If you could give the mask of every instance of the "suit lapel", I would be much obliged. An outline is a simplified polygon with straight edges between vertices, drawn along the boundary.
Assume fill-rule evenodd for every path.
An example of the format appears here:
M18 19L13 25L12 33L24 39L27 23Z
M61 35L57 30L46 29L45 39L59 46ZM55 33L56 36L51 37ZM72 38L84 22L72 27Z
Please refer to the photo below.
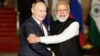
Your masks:
M39 31L39 33L40 31L43 36L44 34L44 33L41 29L38 23L31 17L31 21L33 25L34 23L34 25Z

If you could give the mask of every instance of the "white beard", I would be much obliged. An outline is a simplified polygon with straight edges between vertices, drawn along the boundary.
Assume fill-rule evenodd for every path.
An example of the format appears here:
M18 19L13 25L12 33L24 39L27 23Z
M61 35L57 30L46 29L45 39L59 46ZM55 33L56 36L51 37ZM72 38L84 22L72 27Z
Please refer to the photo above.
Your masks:
M60 22L64 22L68 19L69 15L66 16L62 15L60 17L56 15L56 16L59 21Z

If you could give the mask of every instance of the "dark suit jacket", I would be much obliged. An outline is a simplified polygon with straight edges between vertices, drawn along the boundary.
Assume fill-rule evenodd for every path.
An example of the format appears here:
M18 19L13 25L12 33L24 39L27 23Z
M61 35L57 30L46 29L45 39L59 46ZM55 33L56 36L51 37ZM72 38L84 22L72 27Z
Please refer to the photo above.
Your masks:
M26 38L27 38L28 35L32 33L37 35L40 36L44 36L43 32L42 31L37 23L38 22L34 22L36 21L31 17L29 18L23 23L20 36L20 41L21 45L18 56L52 56L50 51L48 51L46 47L48 47L44 44L40 43L36 43L30 44L28 43Z

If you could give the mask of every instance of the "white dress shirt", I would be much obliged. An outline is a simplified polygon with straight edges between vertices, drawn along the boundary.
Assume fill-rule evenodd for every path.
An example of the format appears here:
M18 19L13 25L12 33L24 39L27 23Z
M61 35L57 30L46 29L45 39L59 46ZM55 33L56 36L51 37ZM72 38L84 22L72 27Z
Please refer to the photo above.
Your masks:
M78 22L74 22L70 24L68 28L66 28L61 34L48 36L43 37L45 36L41 37L40 36L41 43L50 44L54 44L63 42L70 39L75 36L79 34L79 23Z

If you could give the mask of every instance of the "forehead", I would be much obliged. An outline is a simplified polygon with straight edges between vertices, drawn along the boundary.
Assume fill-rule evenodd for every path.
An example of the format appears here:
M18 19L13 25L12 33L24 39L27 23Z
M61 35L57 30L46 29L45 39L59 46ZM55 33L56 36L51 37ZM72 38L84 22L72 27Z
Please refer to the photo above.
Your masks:
M34 8L46 8L46 6L43 2L39 2L35 4Z
M64 4L58 4L56 8L60 8L60 9L64 8L68 8L68 5Z

